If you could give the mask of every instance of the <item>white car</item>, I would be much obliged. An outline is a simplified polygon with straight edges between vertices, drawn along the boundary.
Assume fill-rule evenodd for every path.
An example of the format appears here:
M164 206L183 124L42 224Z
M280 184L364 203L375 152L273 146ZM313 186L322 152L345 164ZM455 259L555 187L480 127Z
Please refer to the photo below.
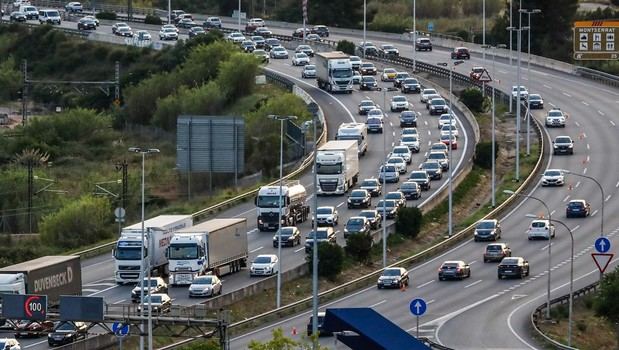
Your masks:
M457 127L455 125L451 125L447 124L448 125L443 125L440 130L441 137L443 135L449 135L451 131L451 134L452 136L459 137L459 135Z
M433 143L430 148L430 152L437 151L441 151L445 153L448 153L448 149L447 145L441 142L439 143Z
M418 153L420 150L420 142L418 136L412 135L405 135L401 137L400 141L400 145L403 145L408 147L411 151L412 152Z
M391 111L394 112L406 110L409 110L409 103L406 97L401 95L396 95L398 96L393 96L391 100Z
M563 129L566 125L566 116L561 110L557 108L554 108L549 111L548 112L546 117L545 122L546 127L563 127Z
M65 10L68 12L81 12L83 11L83 7L81 3L79 2L69 2L69 3L65 5Z
M205 275L194 278L188 290L189 292L189 297L193 297L208 296L212 297L216 295L220 295L222 292L222 282L217 276L213 275Z
M9 338L2 338L4 339L0 339L0 349L13 350L21 350L21 346L19 342L15 339Z
M150 307L153 314L161 314L165 312L169 312L171 307L172 301L168 294L162 293L155 294L150 294L150 296L145 296L144 301L144 308L146 311ZM137 308L138 312L142 312L142 304L140 303Z
M159 33L159 39L162 40L178 40L178 34L175 29L171 28L162 28Z
M362 62L361 58L357 56L350 56L349 58L352 65L353 70L359 70Z
M280 46L275 46L277 47L273 47L270 52L270 57L276 59L285 59L289 58L288 52L284 47Z
M168 293L168 286L166 282L160 277L151 277L150 280L147 276L144 280L144 295L146 296L150 290L150 294L161 293ZM138 282L136 286L132 289L131 294L131 301L136 303L141 300L142 290L142 282Z
M430 100L428 99L430 95L438 95L438 93L435 89L429 88L425 89L423 89L420 96L420 100L422 103L426 103Z
M242 33L238 32L233 32L229 34L226 39L234 43L240 43L246 40L245 36Z
M152 39L151 35L148 31L144 30L138 30L133 36L139 40L142 40L147 41Z
M384 117L384 115L382 111L378 108L376 108L369 110L367 113L367 118L378 118L382 120Z
M333 206L321 206L316 209L316 215L312 217L312 224L316 220L317 226L331 226L333 227L338 225L339 216L337 209Z
M166 28L170 28L174 29L178 34L180 30L174 25L172 24L166 24L161 27L161 31L162 30Z
M412 154L408 146L395 146L392 151L389 155L388 157L397 156L401 157L405 160L407 164L410 164L412 160Z
M558 169L547 169L544 173L542 177L542 186L563 186L564 184L564 174L562 170Z
M302 76L302 78L315 78L316 76L316 66L314 65L308 64L303 67Z
M302 66L306 65L310 63L310 59L308 55L304 53L300 52L299 53L295 53L294 57L292 60L293 67L294 66Z
M456 126L456 121L455 116L452 115L448 113L444 114L441 114L438 121L438 128L441 129L444 125L448 125L450 124L454 126Z
M405 174L407 171L407 164L405 160L401 157L397 156L392 156L386 161L387 165L391 165L395 166L399 173L400 174Z
M401 132L402 137L403 136L412 135L419 137L419 135L418 131L416 127L410 127L406 128L403 128Z
M268 276L276 274L279 270L279 261L277 255L271 254L265 254L263 255L259 255L255 258L250 267L250 276Z
M555 229L554 225L550 224L550 220L541 219L537 220L533 220L531 223L527 232L528 238L530 240L537 239L539 238L548 240L555 237Z
M445 152L437 151L432 151L434 152L430 152L426 158L426 161L432 161L436 162L440 164L443 171L447 171L449 168L449 159L446 153Z
M520 99L522 100L526 100L528 97L528 91L525 86L520 86ZM512 86L512 97L517 98L518 92L518 87L516 86Z

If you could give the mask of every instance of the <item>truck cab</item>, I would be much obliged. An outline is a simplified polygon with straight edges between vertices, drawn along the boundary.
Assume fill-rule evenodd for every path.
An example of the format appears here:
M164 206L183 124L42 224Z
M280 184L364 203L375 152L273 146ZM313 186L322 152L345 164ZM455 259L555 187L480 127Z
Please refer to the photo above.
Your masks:
M309 214L309 206L305 204L307 196L304 186L298 181L289 181L286 185L281 187L281 224L284 226L293 226L306 220ZM257 226L260 231L275 230L279 228L280 188L279 186L264 186L259 189L258 194L255 199L255 204L257 207Z
M323 89L329 92L341 92L352 93L353 87L353 75L352 64L347 54L339 51L335 51L331 52L323 52L315 54L317 83L319 88Z

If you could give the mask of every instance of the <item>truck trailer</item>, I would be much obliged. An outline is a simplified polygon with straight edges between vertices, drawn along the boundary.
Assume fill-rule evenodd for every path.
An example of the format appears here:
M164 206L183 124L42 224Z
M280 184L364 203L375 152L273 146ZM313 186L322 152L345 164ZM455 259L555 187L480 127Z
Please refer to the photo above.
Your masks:
M189 285L198 276L208 273L212 273L219 276L240 271L242 267L246 267L248 256L247 223L246 218L218 218L175 232L167 252L170 273L169 284L174 285Z
M310 207L306 204L307 194L305 188L297 179L292 181L286 181L282 187L281 195L282 201L281 205L282 219L281 225L285 226L294 226L298 223L304 222L309 217ZM257 226L260 231L275 230L279 228L280 223L278 223L279 215L280 186L261 186L255 199L255 203L257 207Z
M359 156L365 155L368 146L367 142L367 138L368 128L366 123L360 123L353 122L349 123L342 123L339 127L336 136L336 140L356 140L358 145L358 152Z
M321 52L315 54L316 75L318 87L329 92L341 92L352 93L353 87L353 77L352 64L348 55L340 51L333 51L331 52Z
M359 167L358 148L357 141L353 140L343 140L339 141L330 141L322 145L317 151L316 166L316 173L319 186L317 194L322 195L336 194L341 195L345 194L358 181L359 173Z

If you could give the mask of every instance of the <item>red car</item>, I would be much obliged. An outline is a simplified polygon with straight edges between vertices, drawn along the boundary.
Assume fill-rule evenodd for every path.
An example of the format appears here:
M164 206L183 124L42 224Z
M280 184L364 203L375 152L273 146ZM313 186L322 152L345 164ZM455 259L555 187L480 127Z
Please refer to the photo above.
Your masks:
M447 146L449 146L451 143L451 149L454 150L458 148L457 137L452 135L451 140L450 139L449 135L442 135L439 141Z
M46 335L53 330L55 324L51 321L31 321L25 320L18 323L15 328L14 333L15 338L24 337L38 337Z
M451 58L454 59L470 59L470 53L467 47L456 47L451 53Z

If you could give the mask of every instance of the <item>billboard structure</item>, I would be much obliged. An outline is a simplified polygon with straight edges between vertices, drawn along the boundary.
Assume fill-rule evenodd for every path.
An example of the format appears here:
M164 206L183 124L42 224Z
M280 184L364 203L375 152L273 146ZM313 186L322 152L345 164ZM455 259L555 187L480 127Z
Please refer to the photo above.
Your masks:
M615 20L596 20L592 21L576 21L574 24L574 60L615 60L619 59L619 43L616 36L619 31L619 21Z

